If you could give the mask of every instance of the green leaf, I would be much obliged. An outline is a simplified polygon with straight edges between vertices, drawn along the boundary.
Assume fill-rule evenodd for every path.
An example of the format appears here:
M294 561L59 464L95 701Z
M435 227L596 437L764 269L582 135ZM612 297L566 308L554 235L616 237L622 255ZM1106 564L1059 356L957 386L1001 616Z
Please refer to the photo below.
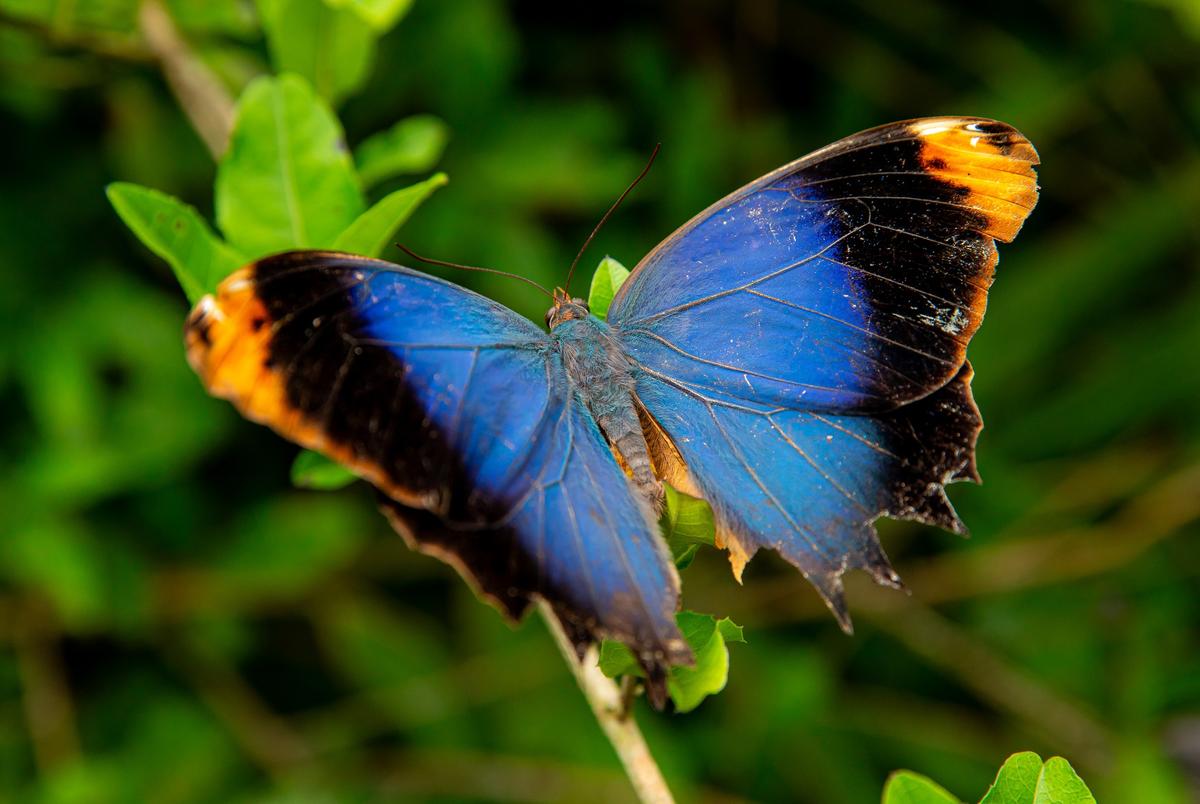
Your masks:
M599 264L593 276L590 288L588 302L591 313L602 320L606 319L608 309L615 294L630 273L621 263L607 255Z
M370 186L395 175L423 173L431 169L441 156L448 138L448 128L440 119L431 115L418 115L403 119L390 128L369 137L356 148L354 156L363 185Z
M707 646L717 631L716 618L711 615L685 610L677 613L676 617L677 623L685 640L694 651L700 650Z
M605 640L601 642L598 665L603 673L610 678L615 678L622 675L631 675L643 677L644 673L639 665L631 650L625 644L612 640Z
M668 679L668 692L674 703L677 712L684 713L695 709L705 698L722 690L727 682L729 663L727 641L744 642L743 629L728 618L718 619L711 615L682 610L676 616L680 631L695 655L695 666L677 666L670 668ZM644 677L644 672L628 647L618 642L606 640L600 646L599 667L606 676L614 678L623 675Z
M672 546L672 551L674 563L677 569L681 571L687 569L691 564L699 551L699 545L693 544L688 544L677 549L676 546Z
M1040 756L1033 752L1020 752L1009 757L999 771L993 783L979 804L1030 804L1034 799L1036 785L1044 763Z
M999 771L995 780L979 804L1094 804L1095 800L1086 786L1066 760L1060 757L1054 757L1044 763L1035 752L1022 752L1009 757Z
M145 246L168 263L192 304L212 289L225 277L246 261L216 236L207 223L194 208L164 193L134 184L118 182L107 185L106 194L115 211Z
M278 72L294 72L308 80L320 96L332 103L336 103L359 88L367 79L375 48L376 33L360 15L347 9L338 9L318 0L259 0L258 5L273 64Z
M910 771L897 771L889 777L883 793L883 804L961 804L958 799L928 778Z
M362 214L339 235L333 247L337 250L373 257L379 257L391 241L395 233L408 219L420 204L438 188L445 185L448 180L445 174L438 173L425 181L396 191L386 196Z
M1082 780L1067 761L1061 757L1051 757L1043 766L1039 775L1032 804L1095 804L1096 800Z
M725 686L728 678L729 660L728 652L723 635L714 616L682 610L676 617L684 637L695 654L695 663L693 667L680 666L672 667L668 677L668 690L678 712L683 713L693 710L708 696L720 692Z
M304 450L298 454L291 467L291 480L294 486L319 490L336 490L353 482L358 478L350 470L322 454L309 450Z
M696 553L699 545L715 545L715 524L711 509L706 501L683 493L664 483L665 505L660 521L661 531L669 546L678 568L683 569L690 564Z
M745 644L744 628L734 622L730 618L726 617L717 621L717 629L726 643L735 642Z
M351 10L359 16L379 33L384 33L394 26L409 10L413 4L413 0L325 0L326 4L334 8L346 8Z
M342 129L327 106L315 96L306 81L298 76L287 75L276 78L259 78L249 85L239 102L229 148L218 169L215 191L218 224L230 242L253 258L292 248L331 248L340 233L361 214L366 206L344 142Z

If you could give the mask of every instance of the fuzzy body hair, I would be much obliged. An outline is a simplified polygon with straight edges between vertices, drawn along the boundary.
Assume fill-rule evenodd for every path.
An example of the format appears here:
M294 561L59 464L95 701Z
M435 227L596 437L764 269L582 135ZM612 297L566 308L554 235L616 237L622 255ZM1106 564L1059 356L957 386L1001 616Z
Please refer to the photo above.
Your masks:
M606 438L624 461L641 496L657 508L661 507L663 489L654 474L647 445L635 404L635 383L630 360L605 323L593 316L585 315L560 321L552 328L551 335L556 341L574 391L579 394Z

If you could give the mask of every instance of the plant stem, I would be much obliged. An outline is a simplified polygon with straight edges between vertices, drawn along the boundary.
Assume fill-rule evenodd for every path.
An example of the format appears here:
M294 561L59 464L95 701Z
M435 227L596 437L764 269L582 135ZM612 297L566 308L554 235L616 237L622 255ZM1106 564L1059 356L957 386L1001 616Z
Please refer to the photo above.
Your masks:
M674 799L656 762L651 754L643 736L631 712L626 710L621 690L615 681L606 677L598 667L596 646L589 647L582 661L578 659L575 648L548 605L543 602L539 604L541 613L546 624L593 712L595 717L620 759L639 799L646 804L673 804Z
M193 52L181 35L166 9L156 0L146 0L141 7L139 21L147 46L160 63L166 80L192 125L214 158L219 158L226 148L234 117L234 103L229 93L209 67Z

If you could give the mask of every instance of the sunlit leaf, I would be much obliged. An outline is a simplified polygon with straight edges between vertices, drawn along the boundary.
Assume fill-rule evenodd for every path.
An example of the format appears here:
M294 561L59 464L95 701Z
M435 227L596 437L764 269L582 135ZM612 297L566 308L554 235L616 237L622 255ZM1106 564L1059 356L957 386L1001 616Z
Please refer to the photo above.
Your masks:
M246 261L219 238L194 208L164 193L129 183L118 182L109 185L106 191L110 202L118 214L144 245L169 264L189 299L194 303L205 293L209 292L226 276Z
M960 804L959 800L927 777L908 771L898 771L889 777L883 795L883 804Z
M591 313L602 320L606 319L608 309L615 294L630 273L621 263L611 257L606 256L599 264L592 278L588 299L588 303Z
M1040 756L1033 752L1020 752L1009 757L999 771L993 783L979 804L1029 804L1033 802L1038 779L1044 764Z
M258 5L272 60L277 72L293 72L306 78L321 97L335 104L358 88L366 79L374 56L376 33L360 15L348 9L338 9L318 0L259 0Z
M1035 752L1022 752L1011 756L1000 769L995 780L979 804L1095 804L1095 799L1086 786L1067 761L1060 757L1054 757L1044 763Z
M708 696L720 692L727 683L729 667L729 656L722 630L718 628L716 618L710 615L687 611L677 614L677 621L685 639L695 654L695 663L693 667L681 666L672 667L668 677L668 690L677 712L687 712L693 710Z
M1067 760L1061 757L1053 757L1044 764L1038 779L1032 804L1096 804L1096 800L1080 777L1076 773Z
M1022 752L1008 757L980 804L1095 804L1095 799L1067 761L1060 757L1054 757L1044 763L1035 752ZM930 779L910 771L899 771L890 777L884 792L883 804L951 804L958 800Z
M250 84L240 100L229 148L218 169L215 191L218 224L231 243L253 258L293 248L331 248L340 233L364 211L365 203L343 140L342 128L327 106L315 96L305 80L292 74L274 78L261 78Z
M349 469L317 452L303 449L296 457L291 468L291 482L297 487L321 490L333 490L341 488L354 482L357 478Z
M434 167L441 155L448 138L448 127L440 119L431 115L416 115L402 120L386 130L370 136L355 149L354 156L361 180L365 185L369 186L396 175L424 173Z
M439 173L423 182L392 192L363 213L341 233L334 244L334 249L372 257L379 257L392 241L395 233L408 219L422 202L438 188L446 184L448 180L445 174Z

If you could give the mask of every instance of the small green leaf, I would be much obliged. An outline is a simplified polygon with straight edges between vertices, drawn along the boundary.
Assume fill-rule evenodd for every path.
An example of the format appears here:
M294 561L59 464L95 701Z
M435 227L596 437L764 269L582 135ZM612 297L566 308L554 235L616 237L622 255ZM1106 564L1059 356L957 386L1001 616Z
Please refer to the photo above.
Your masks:
M695 655L695 665L670 667L668 678L668 691L678 713L684 713L695 709L705 698L722 690L727 682L729 665L727 641L745 642L742 628L728 618L718 619L710 615L689 611L681 611L676 616L678 627ZM618 642L606 640L600 646L599 667L606 676L614 678L624 674L644 678L644 672L629 648Z
M423 173L431 169L441 156L448 138L448 127L440 119L431 115L417 115L403 119L390 128L369 137L355 149L354 157L362 183L368 187L395 175Z
M883 804L961 804L958 799L928 778L910 771L897 771L889 777L883 793Z
M1023 752L1010 756L999 771L995 780L979 804L1094 804L1095 800L1086 786L1064 758L1054 757L1044 763L1035 752Z
M298 454L291 467L291 482L298 487L322 490L335 490L354 482L357 478L349 469L319 453L309 450L304 450Z
M326 4L333 8L345 8L350 9L375 29L379 33L383 33L389 30L408 12L414 0L325 0Z
M672 546L673 559L677 570L685 570L690 566L699 551L699 545L695 544L683 545L682 549L676 550L676 546Z
M644 676L644 672L638 664L631 650L625 644L612 640L605 640L601 642L598 665L603 673L610 678L615 678L622 675Z
M168 263L192 304L212 289L226 276L246 261L219 238L194 208L164 193L134 184L117 182L106 187L108 199L120 217L145 246Z
M606 256L599 264L593 276L589 293L588 303L591 313L602 320L606 319L608 309L618 289L630 274L629 270L616 260Z
M1043 765L1041 757L1033 752L1020 752L1009 757L999 771L993 783L979 804L1029 804L1033 801L1037 784Z
M676 617L677 623L685 640L694 651L704 648L712 638L717 631L716 620L713 616L692 611L685 610L677 613Z
M695 654L695 663L693 667L680 666L672 667L668 677L668 690L678 712L683 713L693 710L708 696L720 692L728 682L729 658L724 632L735 629L739 634L741 629L731 622L722 629L714 616L684 610L677 615L677 620L684 637Z
M340 9L319 0L259 0L258 5L272 60L277 72L292 72L304 77L321 97L332 103L336 103L359 88L369 76L369 68L374 56L376 33L360 15L348 9Z
M448 180L445 174L439 173L425 181L396 191L386 196L362 214L339 235L333 247L337 250L373 257L379 257L391 241L395 233L423 201L438 188L446 184Z
M717 629L726 643L735 642L745 644L744 628L734 622L730 618L726 617L717 621Z
M364 211L365 204L337 119L300 76L286 75L276 78L259 78L250 84L240 99L228 151L218 168L215 191L218 224L230 242L253 258L293 248L330 248L340 233Z
M664 484L665 504L659 527L672 552L678 568L684 569L694 557L698 545L715 545L715 524L711 509L705 500L679 492L668 484Z
M1096 800L1086 785L1076 773L1068 761L1061 757L1051 757L1043 766L1038 778L1032 804L1096 804Z

